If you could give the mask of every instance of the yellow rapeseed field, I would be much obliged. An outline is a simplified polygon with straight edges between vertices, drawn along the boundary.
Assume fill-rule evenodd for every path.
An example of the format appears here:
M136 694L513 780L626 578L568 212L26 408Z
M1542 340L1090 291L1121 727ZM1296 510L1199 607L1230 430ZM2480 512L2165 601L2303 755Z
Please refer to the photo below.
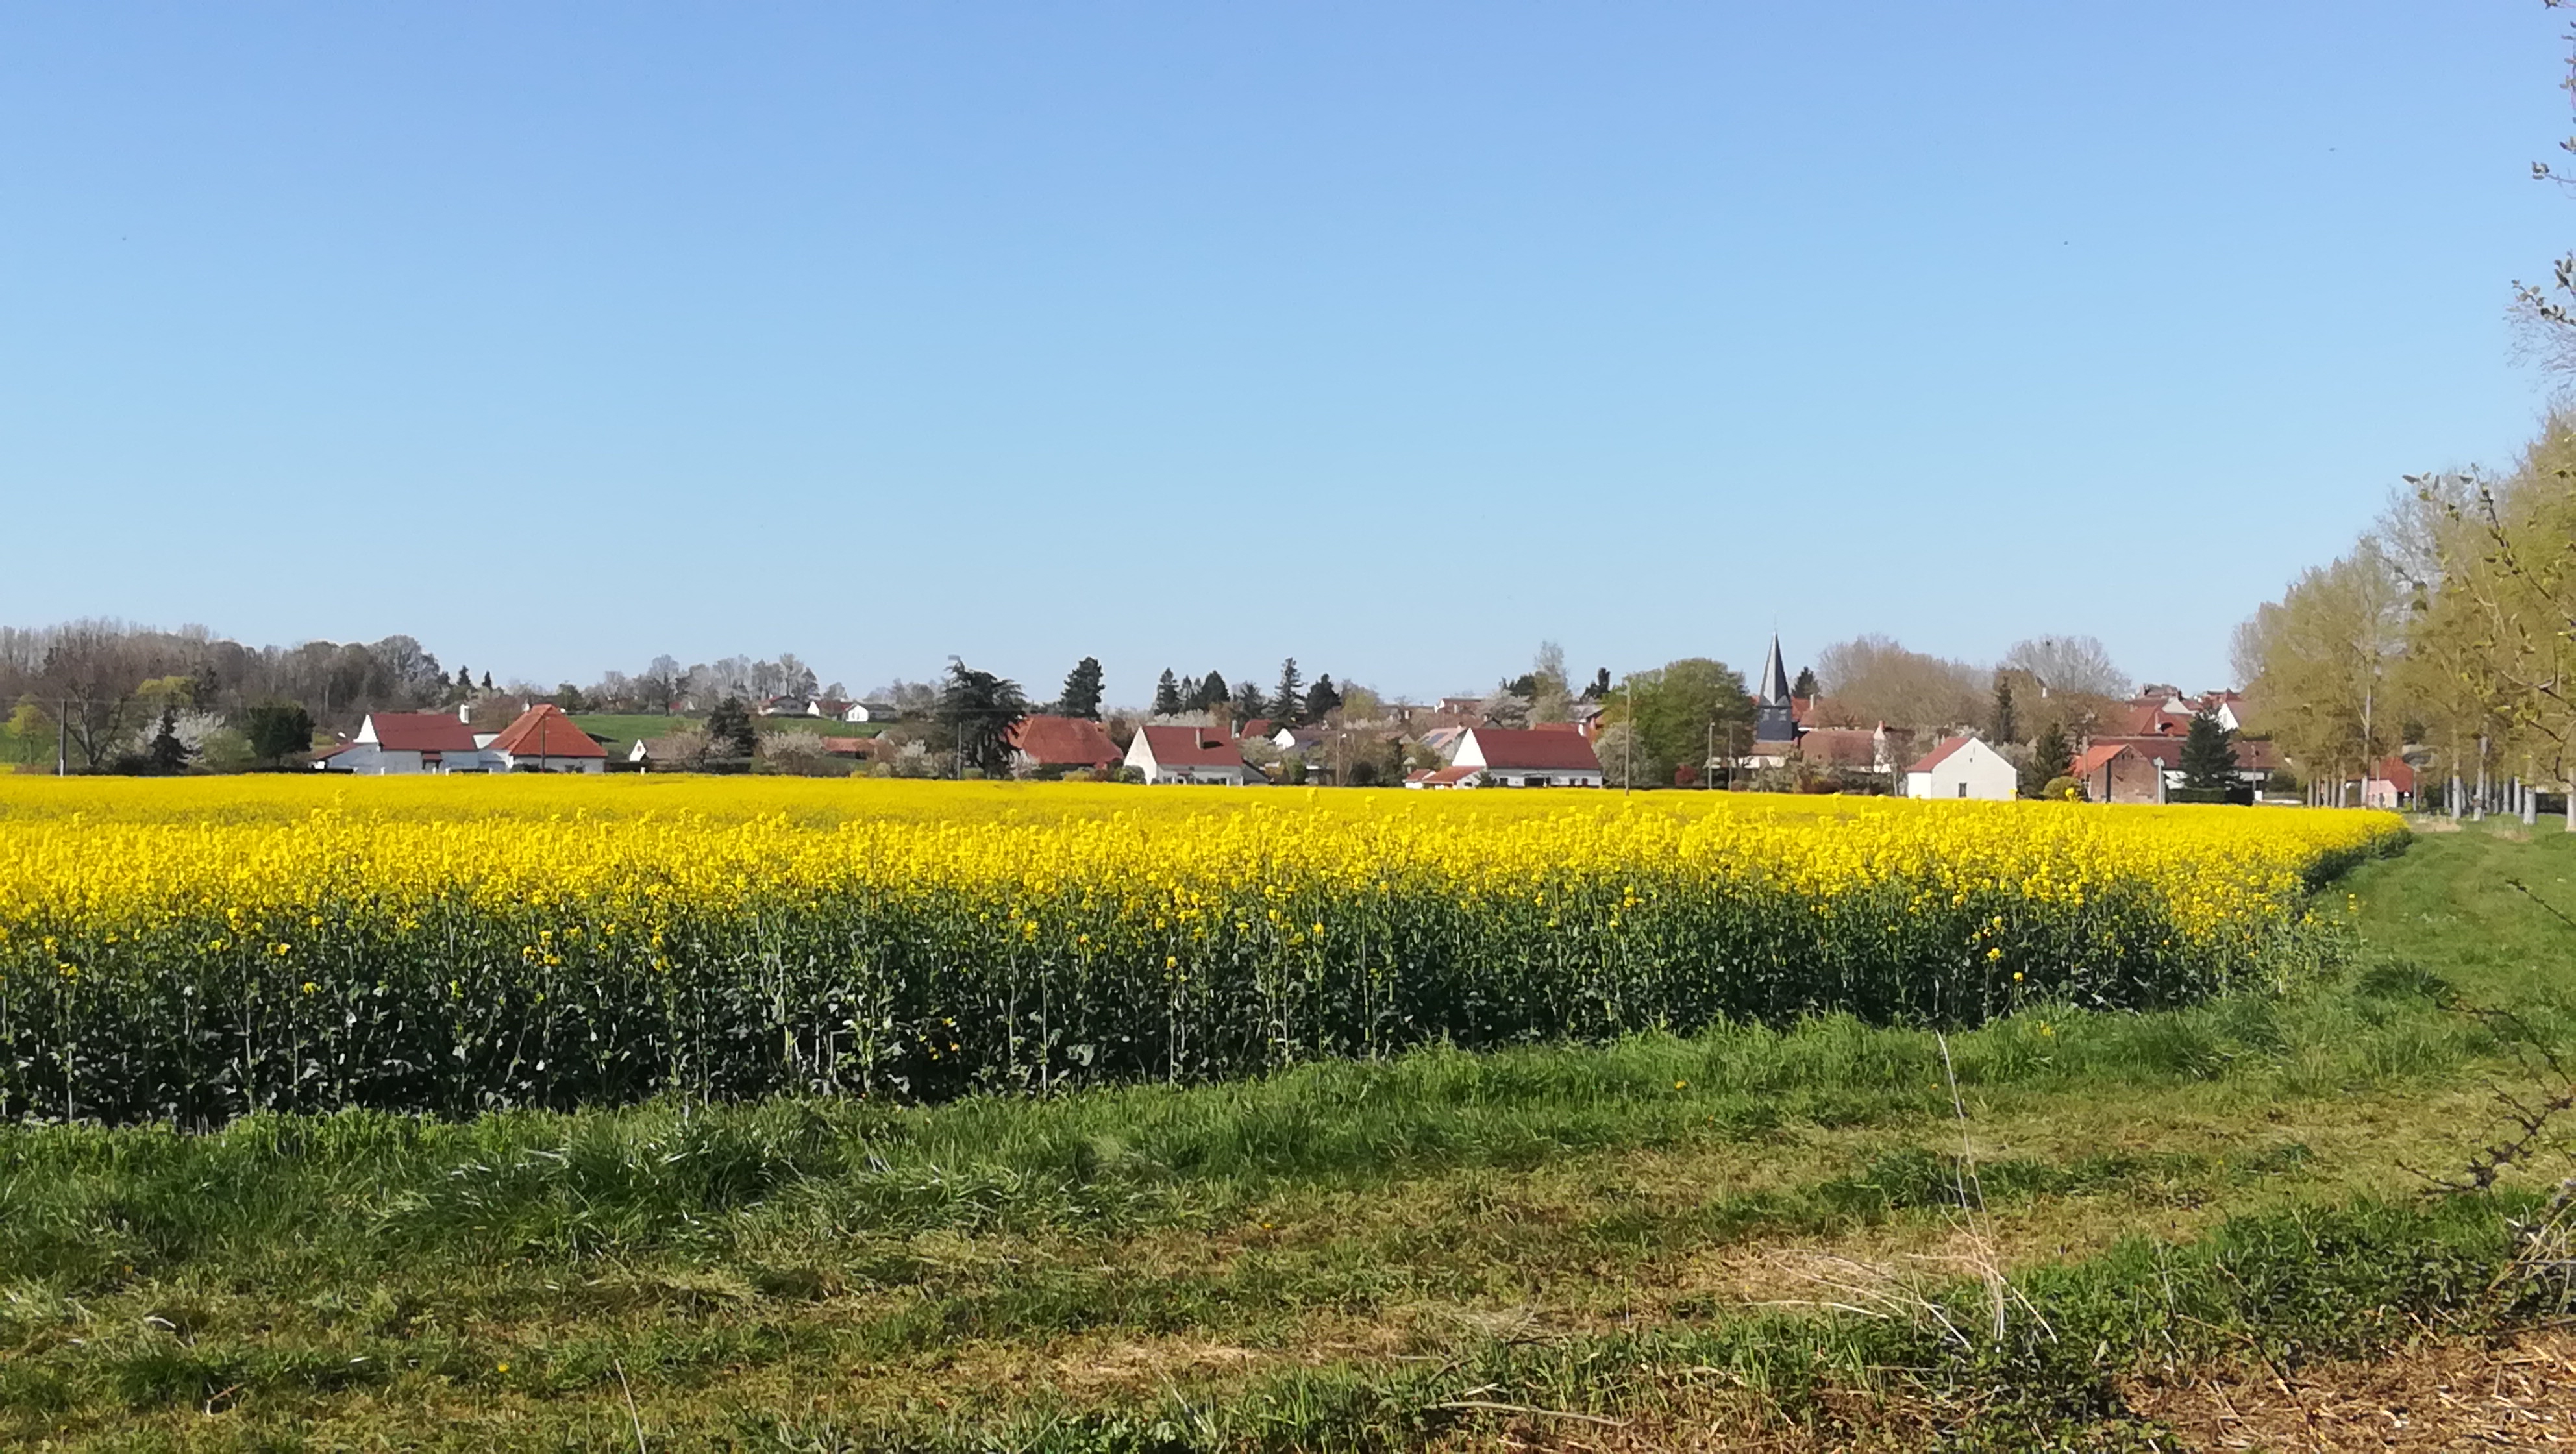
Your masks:
M1846 1010L1873 1018L1969 1022L2034 998L2115 1007L2160 1005L2291 972L2325 943L2309 890L2344 862L2403 841L2394 815L2220 808L2112 808L1711 794L1144 789L1127 786L618 776L610 778L0 780L0 1115L200 1122L263 1108L375 1105L441 1110L785 1091L926 1097L1135 1077L1202 1078L1437 1041L1480 1046Z

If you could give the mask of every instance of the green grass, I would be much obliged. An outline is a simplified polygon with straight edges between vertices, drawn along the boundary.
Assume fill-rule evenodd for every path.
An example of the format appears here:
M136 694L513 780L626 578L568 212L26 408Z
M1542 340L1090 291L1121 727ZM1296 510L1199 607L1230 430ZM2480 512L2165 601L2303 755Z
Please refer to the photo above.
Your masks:
M639 738L655 737L702 724L704 716L672 716L637 714L572 713L574 724L614 752L621 752ZM885 730L882 723L852 724L832 720L798 717L755 718L756 725L763 731L794 731L819 735L861 737L873 736Z
M2487 830L2436 834L2351 876L2369 948L2353 973L2284 999L2232 999L2154 1016L2039 1009L1947 1042L1968 1117L1962 1128L1934 1037L1840 1020L1615 1045L1318 1065L1252 1083L903 1108L841 1101L495 1116L457 1124L379 1115L254 1119L213 1135L34 1127L0 1131L0 1444L67 1448L630 1447L639 1424L655 1449L1459 1447L1568 1432L1485 1404L1627 1419L1637 1432L1746 1419L1821 1440L2111 1447L2145 1437L2107 1379L2164 1360L2370 1351L2417 1325L2483 1333L2537 1317L2545 1288L2484 1293L2505 1256L2501 1215L2529 1193L2427 1201L2414 1170L2456 1168L2493 1109L2480 1079L2514 1063L2494 1026L2456 1007L2509 1008L2550 1044L2576 1039L2566 926L2504 880L2576 912L2576 839ZM2017 1313L2002 1339L1948 1340L1922 1318L1857 1319L1816 1312L1825 1255L1948 1277L1960 1242L1963 1133L1990 1218L1993 1253L2045 1320ZM1952 1279L1940 1293L1974 1327L1982 1292Z

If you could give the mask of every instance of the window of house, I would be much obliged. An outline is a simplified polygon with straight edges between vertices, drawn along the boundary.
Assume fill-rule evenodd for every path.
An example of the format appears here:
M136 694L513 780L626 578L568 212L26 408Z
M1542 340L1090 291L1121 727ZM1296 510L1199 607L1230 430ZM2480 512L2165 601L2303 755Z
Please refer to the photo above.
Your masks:
M1967 797L1967 793L1968 785L1963 781L1958 784L1957 797L1963 799Z

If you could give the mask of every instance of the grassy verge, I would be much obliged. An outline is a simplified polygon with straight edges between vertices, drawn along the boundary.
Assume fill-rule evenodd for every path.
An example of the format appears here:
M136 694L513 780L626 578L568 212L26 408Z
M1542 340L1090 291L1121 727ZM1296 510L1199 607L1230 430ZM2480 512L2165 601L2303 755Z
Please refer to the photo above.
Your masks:
M2355 974L2286 999L2236 999L2150 1016L2039 1009L1947 1042L1967 1121L1933 1037L1841 1020L1577 1049L1312 1066L1259 1083L898 1109L842 1102L500 1116L456 1124L368 1115L250 1121L213 1136L35 1127L0 1132L0 1443L80 1448L630 1447L639 1428L654 1449L1398 1447L1492 1441L1709 1442L1712 1429L1828 1447L1952 1438L1999 1447L2147 1439L2114 1375L2201 1362L2368 1352L2427 1328L2480 1334L2532 1319L2554 1294L2537 1283L2488 1292L2507 1255L2503 1218L2528 1192L2428 1204L2409 1168L2454 1167L2492 1109L2481 1080L2511 1057L2458 1003L2513 1009L2542 1039L2565 1044L2576 1021L2560 972L2573 932L2506 880L2576 910L2576 839L2487 830L2427 835L2408 855L2354 873L2370 951ZM2028 1299L1992 1338L1978 1270L1991 1265ZM1959 1211L1971 1179L1987 1213Z

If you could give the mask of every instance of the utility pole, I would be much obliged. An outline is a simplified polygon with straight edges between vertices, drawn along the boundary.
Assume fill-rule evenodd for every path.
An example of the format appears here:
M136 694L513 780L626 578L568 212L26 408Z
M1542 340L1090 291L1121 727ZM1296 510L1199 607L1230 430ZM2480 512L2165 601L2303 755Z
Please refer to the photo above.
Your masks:
M58 748L57 777L68 776L68 740L67 735L68 701L58 700L57 724L58 728Z
M1634 762L1634 749L1637 732L1637 724L1634 717L1633 674L1630 680L1623 684L1627 698L1629 732L1626 737L1623 772L1623 797L1633 790Z

